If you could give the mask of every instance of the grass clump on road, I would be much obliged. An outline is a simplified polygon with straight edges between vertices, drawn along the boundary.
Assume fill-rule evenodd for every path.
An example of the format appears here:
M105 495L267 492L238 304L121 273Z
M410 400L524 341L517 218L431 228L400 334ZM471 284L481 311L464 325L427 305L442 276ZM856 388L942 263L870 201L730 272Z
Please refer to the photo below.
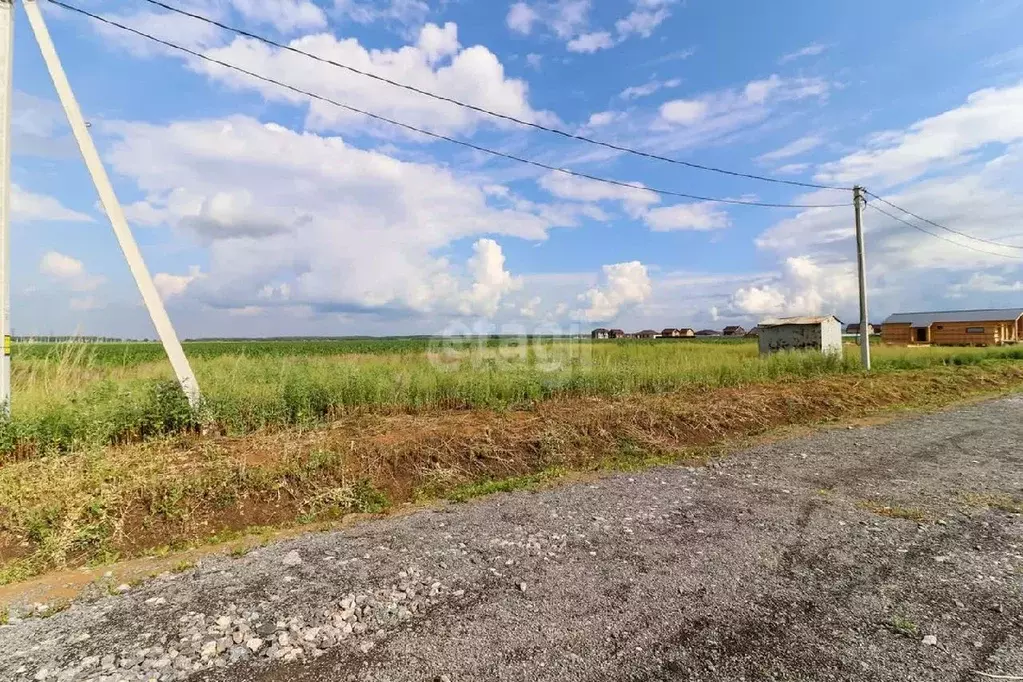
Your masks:
M863 501L858 504L859 507L877 515L889 518L907 520L919 523L923 523L927 520L927 516L922 510L910 507L906 507L898 505L890 505L875 501Z
M895 615L886 623L887 627L896 634L913 639L917 639L920 634L919 626L913 621L901 615Z
M1023 514L1023 497L1019 497L1015 498L1004 494L987 494L971 493L962 495L962 500L964 504L970 507L985 507L1012 514Z
M452 501L461 503L480 497L503 492L512 492L518 490L535 490L565 475L566 471L558 469L549 469L538 473L499 479L487 479L459 486L447 493L446 497Z

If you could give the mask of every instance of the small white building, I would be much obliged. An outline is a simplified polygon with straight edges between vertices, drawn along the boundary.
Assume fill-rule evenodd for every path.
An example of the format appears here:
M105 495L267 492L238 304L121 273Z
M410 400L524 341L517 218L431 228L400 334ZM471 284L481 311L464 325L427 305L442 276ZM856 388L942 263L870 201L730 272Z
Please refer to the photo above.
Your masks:
M816 350L823 353L842 355L842 322L832 315L827 316L810 316L779 318L764 320L759 325L759 350L761 355L787 350Z

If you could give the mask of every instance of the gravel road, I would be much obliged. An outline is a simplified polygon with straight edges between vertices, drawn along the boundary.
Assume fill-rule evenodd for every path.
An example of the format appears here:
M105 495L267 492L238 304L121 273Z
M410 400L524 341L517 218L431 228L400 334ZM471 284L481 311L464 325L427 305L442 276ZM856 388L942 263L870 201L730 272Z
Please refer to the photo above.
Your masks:
M0 630L0 680L197 680L225 682L369 682L502 680L985 680L979 673L1023 676L1023 517L1010 509L1023 498L1023 398L1014 397L875 427L837 429L737 453L704 468L668 467L577 483L536 493L522 492L361 524L343 531L309 535L254 550L243 558L215 557L184 573L162 576L123 593L80 602L47 618L17 618Z

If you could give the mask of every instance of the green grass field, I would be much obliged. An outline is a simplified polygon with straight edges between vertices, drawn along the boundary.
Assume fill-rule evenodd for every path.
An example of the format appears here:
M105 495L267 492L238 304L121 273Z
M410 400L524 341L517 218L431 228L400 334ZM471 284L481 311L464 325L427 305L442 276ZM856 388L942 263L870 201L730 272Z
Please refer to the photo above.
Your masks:
M353 512L379 512L412 502L446 497L458 501L488 493L538 485L567 474L623 470L678 461L697 466L718 453L793 426L849 421L897 410L930 409L1023 388L1023 348L875 348L875 374L862 375L857 346L847 345L843 359L799 352L759 358L755 343L742 340L585 341L488 339L484 342L389 339L382 340L207 342L185 344L205 397L199 415L190 412L158 343L24 344L13 349L14 416L0 425L0 585L53 569L98 563L228 539L250 531L337 519Z
M811 353L787 353L760 359L755 342L719 340L602 341L488 339L484 341L415 339L206 342L184 344L203 391L204 405L200 415L192 414L179 391L159 343L104 343L18 344L14 348L12 418L0 425L0 452L19 457L143 439L198 427L199 422L216 431L239 435L267 428L312 425L353 412L523 407L558 396L616 396L692 389L693 400L699 399L699 390L860 371L858 347L847 344L843 359ZM930 367L1023 360L1023 348L900 348L877 346L873 352L878 373Z

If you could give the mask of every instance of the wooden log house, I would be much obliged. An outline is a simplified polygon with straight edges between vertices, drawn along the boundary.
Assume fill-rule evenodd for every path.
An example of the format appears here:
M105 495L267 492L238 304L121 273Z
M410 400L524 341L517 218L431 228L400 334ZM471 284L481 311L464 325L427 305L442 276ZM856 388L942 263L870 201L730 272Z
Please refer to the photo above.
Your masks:
M900 345L988 346L1019 343L1023 338L1023 308L999 309L902 313L895 314L886 319L882 326L882 341L889 344Z

